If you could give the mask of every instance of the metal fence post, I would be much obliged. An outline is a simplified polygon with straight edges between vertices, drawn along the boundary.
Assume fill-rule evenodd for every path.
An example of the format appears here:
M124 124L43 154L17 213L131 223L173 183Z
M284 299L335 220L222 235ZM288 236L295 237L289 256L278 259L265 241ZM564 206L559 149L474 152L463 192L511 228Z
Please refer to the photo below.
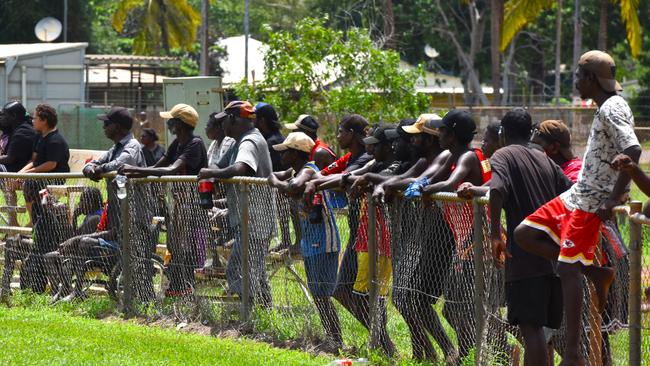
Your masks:
M242 288L242 292L240 316L241 320L246 323L249 319L251 308L251 302L250 285L251 281L250 272L250 233L249 210L249 199L250 189L247 183L240 183L240 200L239 200L241 216L241 258Z
M630 242L629 246L630 254L630 269L629 292L629 365L633 366L637 366L641 364L641 282L642 238L642 225L633 219L640 213L642 204L640 201L634 201L630 203L630 219L629 224L630 236L629 234Z
M368 219L367 228L368 248L369 270L368 274L369 276L369 317L370 321L369 326L369 345L371 349L375 349L379 344L377 325L379 287L377 281L377 267L378 257L376 231L376 207L370 194L368 194L366 199L367 203Z
M475 294L474 298L475 304L476 327L475 340L475 365L481 365L482 357L482 351L483 337L485 325L485 310L484 306L485 298L484 259L484 249L483 214L484 212L483 207L476 198L472 203L473 205L473 247L475 274L475 279L474 288Z
M133 271L132 248L130 226L131 226L129 202L130 197L133 193L131 183L127 180L125 187L127 194L125 198L120 200L121 208L122 238L122 280L124 288L123 299L123 311L126 318L133 316L134 311L133 306Z

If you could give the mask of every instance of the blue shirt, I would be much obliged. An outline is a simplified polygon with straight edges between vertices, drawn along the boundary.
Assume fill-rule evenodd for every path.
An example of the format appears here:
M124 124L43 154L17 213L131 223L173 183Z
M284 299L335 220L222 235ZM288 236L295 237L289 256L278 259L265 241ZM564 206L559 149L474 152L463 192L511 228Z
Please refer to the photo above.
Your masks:
M327 191L323 191L320 195L321 204L314 206L306 206L302 200L298 200L300 221L302 234L301 243L301 252L303 257L310 257L318 254L338 252L340 249L340 237L332 208L331 197L331 192ZM311 169L319 173L318 167L312 162L308 162L303 168Z

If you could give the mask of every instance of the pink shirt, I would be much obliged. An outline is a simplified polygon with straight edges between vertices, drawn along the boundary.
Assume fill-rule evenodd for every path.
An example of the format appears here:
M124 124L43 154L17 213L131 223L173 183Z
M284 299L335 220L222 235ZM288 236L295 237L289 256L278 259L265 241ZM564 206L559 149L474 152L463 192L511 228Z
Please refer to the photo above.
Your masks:
M568 161L560 166L566 176L574 183L576 183L583 163L581 159L576 157Z

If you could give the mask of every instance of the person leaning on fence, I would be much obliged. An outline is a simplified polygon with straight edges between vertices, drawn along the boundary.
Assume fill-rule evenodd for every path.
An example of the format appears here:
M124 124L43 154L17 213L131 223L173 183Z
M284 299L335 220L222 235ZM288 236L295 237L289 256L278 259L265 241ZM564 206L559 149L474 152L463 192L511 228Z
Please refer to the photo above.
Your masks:
M172 185L173 203L173 217L166 219L169 235L167 243L167 248L171 254L171 261L168 268L169 287L165 292L167 296L173 297L189 295L194 292L195 286L194 269L203 267L205 256L205 247L207 239L207 212L198 208L198 197L195 189L180 185ZM197 175L202 168L207 167L207 153L201 137L194 135L194 131L199 119L199 115L193 107L186 104L177 104L169 111L160 112L161 117L167 119L167 125L171 134L176 136L169 146L164 156L152 167L139 167L127 165L123 166L123 172L129 177L181 175Z
M305 188L304 199L308 201L312 200L317 190L342 186L344 176L350 177L346 172L353 172L367 165L373 158L367 153L363 140L366 136L368 121L360 115L352 114L343 116L338 127L337 140L341 148L348 150L346 154L327 167L321 170L320 176L316 175L312 180L307 183ZM356 236L359 223L360 206L358 200L351 200L348 204L348 218L349 238L340 265L334 297L342 305L366 328L370 329L368 309L364 304L368 300L354 293L353 289L357 275L357 254L355 250ZM395 347L391 340L386 336L381 346L386 354L391 355L395 354Z
M17 101L13 101L4 105L0 112L0 129L2 133L0 140L0 147L2 148L0 154L0 172L17 172L21 169L29 162L32 157L34 143L36 142L37 135L32 126L31 120L27 114L25 109L21 103ZM20 188L20 182L13 180L5 180L1 186L7 205L16 207L17 203L16 191ZM10 213L8 224L12 226L18 226L17 218L15 213Z
M443 294L454 245L452 232L439 209L427 209L419 203L398 199L391 201L399 215L392 232L393 244L393 268L394 272L392 298L393 303L405 319L410 331L414 358L434 360L437 356L427 334L428 332L443 350L447 362L453 363L459 356L432 306ZM404 187L434 164L439 170L444 159L437 137L437 131L431 124L441 118L434 114L423 114L412 124L405 123L401 124L399 133L404 137L408 136L410 150L413 156L409 157L410 164L403 164L395 174L375 183L373 190L373 199L379 204L384 202L385 188L394 185Z
M490 184L489 202L491 229L490 233L492 253L499 266L505 265L507 318L510 324L519 326L524 341L526 365L548 365L546 342L543 327L558 328L562 319L561 285L554 270L553 261L523 250L519 239L515 234L515 227L528 215L533 212L551 198L567 189L571 184L558 166L542 152L528 147L532 124L530 115L524 109L515 109L506 113L501 122L501 141L504 146L495 152L491 159L492 169L492 177ZM502 239L501 216L502 208L505 212L507 241Z
M331 300L336 285L338 265L338 256L340 248L340 238L328 191L317 194L312 202L307 203L301 198L305 185L319 170L315 163L309 160L310 152L315 144L311 138L302 132L291 132L282 144L273 145L273 149L282 152L282 161L284 165L290 167L287 171L274 173L269 176L269 183L281 192L294 199L300 219L300 247L307 278L307 284L312 295L322 323L328 336L333 343L334 350L342 349L343 344L340 322L335 308Z
M70 171L68 161L70 156L68 144L63 136L56 128L58 121L56 110L51 106L44 104L39 104L34 111L32 122L34 130L38 133L38 137L33 147L32 158L18 173L66 173ZM33 223L33 218L31 212L32 201L25 196L27 208L30 214L30 219ZM64 179L48 180L45 185L54 184L64 184Z
M484 133L481 144L481 149L485 157L489 159L501 147L499 139L500 122L492 122L487 127ZM480 186L476 186L469 182L464 182L458 186L456 192L460 198L471 199L476 196L485 196L489 191L489 181Z
M309 115L301 114L294 123L285 124L285 128L294 131L302 132L309 136L314 142L314 146L310 152L309 159L315 163L319 169L323 169L333 163L336 159L336 155L329 146L320 139L317 134L318 133L319 125L315 118Z
M454 235L456 246L449 277L448 289L445 294L445 302L443 313L457 333L460 357L465 357L474 345L475 333L474 294L474 267L472 247L473 235L473 205L469 203L443 203L443 214ZM451 110L440 120L434 120L433 127L438 128L440 147L447 150L451 153L445 164L451 170L448 177L437 177L438 181L430 180L421 189L425 200L431 193L455 191L462 182L470 182L478 187L491 179L491 170L489 162L484 156L481 150L470 148L470 144L476 132L476 125L470 113L463 110ZM405 192L409 193L410 187Z
M255 117L253 107L248 101L233 101L227 105L224 111L228 116L223 124L225 134L236 141L234 150L230 157L228 166L224 168L212 168L202 169L198 174L198 179L209 179L213 178L222 179L240 176L248 176L264 178L268 178L272 172L271 160L266 141L254 124ZM249 260L251 272L250 287L253 299L261 305L268 306L272 304L271 292L265 268L265 262L270 241L275 232L275 213L269 213L267 197L271 197L271 202L273 206L273 195L268 187L255 187L255 194L251 194L249 213L249 237L250 251ZM230 292L242 297L242 237L242 222L239 208L239 187L234 184L226 184L226 193L230 228L235 239L226 269L226 275Z
M163 147L156 142L160 139L159 138L156 132L153 128L142 128L140 137L140 141L142 145L142 150L145 156L147 166L152 166L156 164L163 156L165 151Z
M627 102L617 94L621 89L615 78L615 64L610 55L601 51L589 51L580 57L576 73L576 88L583 99L592 98L598 106L592 125L584 158L584 164L577 181L568 191L549 202L523 221L517 230L517 239L528 250L551 259L556 256L558 263L558 271L562 280L563 298L567 323L567 346L563 359L563 365L583 364L585 359L579 354L579 342L581 334L582 288L581 273L591 280L596 290L598 310L602 311L606 304L608 291L615 275L612 269L594 265L595 250L598 243L601 223L611 218L613 207L620 204L630 181L630 176L624 172L618 172L612 169L611 162L617 154L626 154L636 162L642 153L634 129L634 120Z

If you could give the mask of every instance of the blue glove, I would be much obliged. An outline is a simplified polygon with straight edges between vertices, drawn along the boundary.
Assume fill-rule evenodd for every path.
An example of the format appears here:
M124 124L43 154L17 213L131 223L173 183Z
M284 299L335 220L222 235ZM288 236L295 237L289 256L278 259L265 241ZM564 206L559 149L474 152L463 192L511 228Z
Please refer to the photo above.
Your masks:
M414 182L410 184L406 190L404 192L404 196L408 199L412 199L421 197L423 187L429 185L429 179L426 177L423 178Z

